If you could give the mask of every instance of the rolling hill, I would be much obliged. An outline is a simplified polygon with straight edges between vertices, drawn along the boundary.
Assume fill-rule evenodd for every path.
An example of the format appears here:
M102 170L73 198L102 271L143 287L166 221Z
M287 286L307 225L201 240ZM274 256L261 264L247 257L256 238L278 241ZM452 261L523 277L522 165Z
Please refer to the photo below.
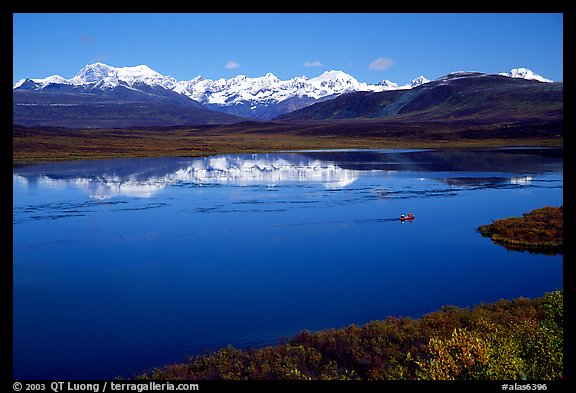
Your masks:
M278 117L276 121L284 121L358 119L378 119L390 121L432 121L436 122L457 121L503 122L528 121L563 121L563 83L550 83L491 74L464 72L451 74L409 90L396 90L380 92L356 92L342 95L331 100L318 103Z

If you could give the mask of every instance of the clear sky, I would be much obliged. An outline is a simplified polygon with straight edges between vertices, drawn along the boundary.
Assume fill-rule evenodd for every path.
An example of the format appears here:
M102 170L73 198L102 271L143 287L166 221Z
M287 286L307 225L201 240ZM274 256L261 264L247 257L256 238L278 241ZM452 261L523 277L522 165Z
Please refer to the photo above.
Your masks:
M198 14L137 13L128 14L17 13L13 15L13 83L24 78L42 78L56 74L70 79L84 66L98 61L116 67L145 64L162 74L180 80L188 80L200 75L211 79L228 78L241 74L251 77L263 76L269 71L284 80L296 76L315 77L328 70L342 70L362 82L375 83L384 79L403 84L421 75L433 80L454 71L507 72L513 68L524 67L555 81L563 81L563 15L559 13L478 13L418 14L306 13Z

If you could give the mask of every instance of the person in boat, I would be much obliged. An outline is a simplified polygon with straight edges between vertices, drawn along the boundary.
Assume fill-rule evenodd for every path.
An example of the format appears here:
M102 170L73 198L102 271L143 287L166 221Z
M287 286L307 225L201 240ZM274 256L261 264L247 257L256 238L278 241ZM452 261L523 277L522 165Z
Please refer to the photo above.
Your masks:
M407 218L410 220L414 219L414 217L413 213L409 212L411 213L408 213Z

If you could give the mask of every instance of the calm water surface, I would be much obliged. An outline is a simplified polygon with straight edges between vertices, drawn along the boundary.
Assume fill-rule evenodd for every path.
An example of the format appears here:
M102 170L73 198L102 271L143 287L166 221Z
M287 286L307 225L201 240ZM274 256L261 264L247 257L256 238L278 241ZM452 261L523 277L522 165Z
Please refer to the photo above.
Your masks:
M80 379L128 377L147 369L231 344L239 348L273 344L304 329L313 330L364 323L391 315L416 317L449 304L464 306L519 297L538 297L563 285L562 255L549 256L506 250L480 235L475 228L498 218L516 216L547 205L560 206L563 202L563 149L518 148L495 150L414 150L320 151L248 155L224 155L206 158L163 158L66 162L18 167L13 170L14 379ZM415 221L400 223L398 215L412 211Z

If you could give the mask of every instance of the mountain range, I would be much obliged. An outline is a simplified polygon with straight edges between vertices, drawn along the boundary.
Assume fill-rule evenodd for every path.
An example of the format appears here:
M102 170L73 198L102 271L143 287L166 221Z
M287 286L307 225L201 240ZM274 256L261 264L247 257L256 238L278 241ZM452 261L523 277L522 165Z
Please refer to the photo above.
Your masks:
M333 118L378 117L418 112L435 100L449 99L450 103L442 109L436 105L439 117L441 110L465 110L471 99L458 98L460 94L488 94L472 87L461 91L453 86L469 83L473 85L489 79L497 86L503 86L499 94L522 87L526 92L538 89L562 91L562 84L555 83L525 68L514 69L507 73L491 74L459 72L432 81L420 76L404 86L385 80L375 84L364 83L341 71L327 71L313 79L302 76L283 81L271 73L254 78L241 75L228 79L211 80L199 76L189 81L180 81L161 74L144 65L119 68L100 63L86 65L74 78L68 79L55 75L42 79L23 79L13 85L13 123L28 126L34 125L96 128L111 127L156 126L214 124L230 124L248 120L283 120ZM348 104L357 106L355 110L345 109ZM524 86L534 86L532 90L526 90Z

